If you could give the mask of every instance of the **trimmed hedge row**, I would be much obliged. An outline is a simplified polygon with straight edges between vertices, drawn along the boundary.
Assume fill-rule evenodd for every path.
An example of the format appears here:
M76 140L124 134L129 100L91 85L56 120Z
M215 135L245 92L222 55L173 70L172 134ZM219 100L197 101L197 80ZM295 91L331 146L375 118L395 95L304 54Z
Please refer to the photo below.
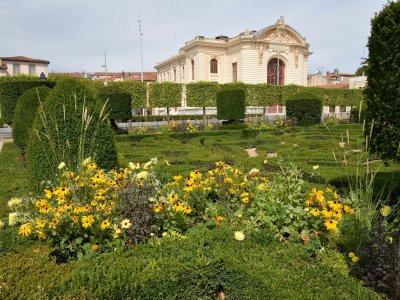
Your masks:
M101 255L95 258L59 265L48 259L50 249L41 246L34 252L31 248L21 249L18 253L0 256L0 270L3 286L0 292L0 297L7 299L147 299L215 299L223 293L229 300L281 299L380 299L379 295L368 289L363 287L360 281L347 275L347 267L342 256L338 252L330 251L318 253L318 258L312 258L303 245L277 242L266 232L247 234L243 241L236 241L230 228L223 226L213 229L208 229L204 226L199 226L190 231L187 239L164 238L151 244L135 246L128 251Z
M318 97L313 94L308 93L304 92L300 92L296 94L289 97L286 102L286 113L288 118L294 118L297 125L304 126L312 125L320 123L321 119L322 111L322 101Z
M245 116L245 92L243 89L233 88L225 88L217 92L217 118L220 120L226 120L230 121L235 120L243 120Z
M0 80L0 106L1 114L2 118L5 123L9 124L13 123L14 113L18 98L26 91L35 87L46 86L52 88L55 86L55 82L46 80L32 79L27 79L23 76L20 80L18 76L17 79L9 80Z

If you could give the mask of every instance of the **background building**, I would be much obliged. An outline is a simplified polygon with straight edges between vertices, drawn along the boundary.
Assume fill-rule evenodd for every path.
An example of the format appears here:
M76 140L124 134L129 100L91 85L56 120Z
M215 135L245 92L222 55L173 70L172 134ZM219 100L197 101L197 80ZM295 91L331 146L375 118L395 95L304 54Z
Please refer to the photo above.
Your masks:
M50 62L46 60L41 59L37 59L21 56L15 56L13 57L0 57L0 76L10 76L20 74L27 74L34 75L39 77L43 73L47 78L48 74L48 66Z
M224 83L240 81L246 83L294 84L306 86L307 82L308 56L312 54L309 50L309 45L303 36L291 27L285 24L283 16L275 24L257 31L251 31L247 30L234 37L220 36L213 38L206 38L200 35L188 42L180 49L178 54L159 63L155 67L158 72L157 82L162 82L166 81L184 83L199 81L209 81Z

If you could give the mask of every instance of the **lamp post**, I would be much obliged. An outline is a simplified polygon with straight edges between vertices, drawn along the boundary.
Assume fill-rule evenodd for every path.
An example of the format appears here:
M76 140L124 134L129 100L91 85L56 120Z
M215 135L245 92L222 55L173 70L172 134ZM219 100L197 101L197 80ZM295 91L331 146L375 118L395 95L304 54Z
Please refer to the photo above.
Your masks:
M101 66L105 68L105 85L108 85L108 81L107 77L108 79L107 66L106 51L104 51L104 56L105 64Z
M139 18L138 22L139 26L140 42L140 49L141 65L141 79L142 83L144 81L143 76L143 64L142 47L142 37L143 35L141 25L141 21L140 10L139 12Z

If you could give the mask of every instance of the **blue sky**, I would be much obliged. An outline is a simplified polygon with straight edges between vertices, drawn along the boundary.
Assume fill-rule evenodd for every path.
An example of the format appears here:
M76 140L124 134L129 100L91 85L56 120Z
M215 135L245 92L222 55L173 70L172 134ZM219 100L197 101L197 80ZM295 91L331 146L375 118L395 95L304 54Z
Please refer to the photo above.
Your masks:
M294 28L307 39L313 54L309 59L309 73L331 71L336 67L342 72L354 72L360 64L361 58L369 55L366 46L370 32L370 19L381 10L387 0L283 0L277 1L263 0L205 0L201 1L183 0L63 0L0 0L0 57L20 55L50 60L49 70L63 72L90 72L103 71L104 51L107 51L107 63L109 71L141 71L139 30L138 21L140 12L143 36L143 59L144 71L154 71L153 67L159 62L177 53L184 43L198 35L213 37L220 35L234 36L247 29L258 30L275 23L280 16L284 16L286 23Z

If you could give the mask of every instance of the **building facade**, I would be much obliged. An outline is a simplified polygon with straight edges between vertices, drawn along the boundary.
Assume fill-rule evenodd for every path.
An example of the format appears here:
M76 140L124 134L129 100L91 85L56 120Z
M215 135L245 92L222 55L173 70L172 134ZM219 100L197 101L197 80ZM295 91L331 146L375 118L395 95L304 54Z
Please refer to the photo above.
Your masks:
M37 59L21 56L15 56L13 57L0 57L0 76L10 76L20 74L27 74L34 75L39 77L43 73L48 78L48 66L50 62L46 60L41 59Z
M290 26L286 25L283 16L274 25L266 27L258 31L251 31L247 30L234 37L218 36L214 38L206 38L200 35L188 42L180 49L178 54L161 62L156 65L158 82L170 82L187 83L201 81L209 81L221 83L234 82L238 81L251 84L266 83L284 85L288 84L307 85L308 57L312 54L309 50L309 45L303 36Z

